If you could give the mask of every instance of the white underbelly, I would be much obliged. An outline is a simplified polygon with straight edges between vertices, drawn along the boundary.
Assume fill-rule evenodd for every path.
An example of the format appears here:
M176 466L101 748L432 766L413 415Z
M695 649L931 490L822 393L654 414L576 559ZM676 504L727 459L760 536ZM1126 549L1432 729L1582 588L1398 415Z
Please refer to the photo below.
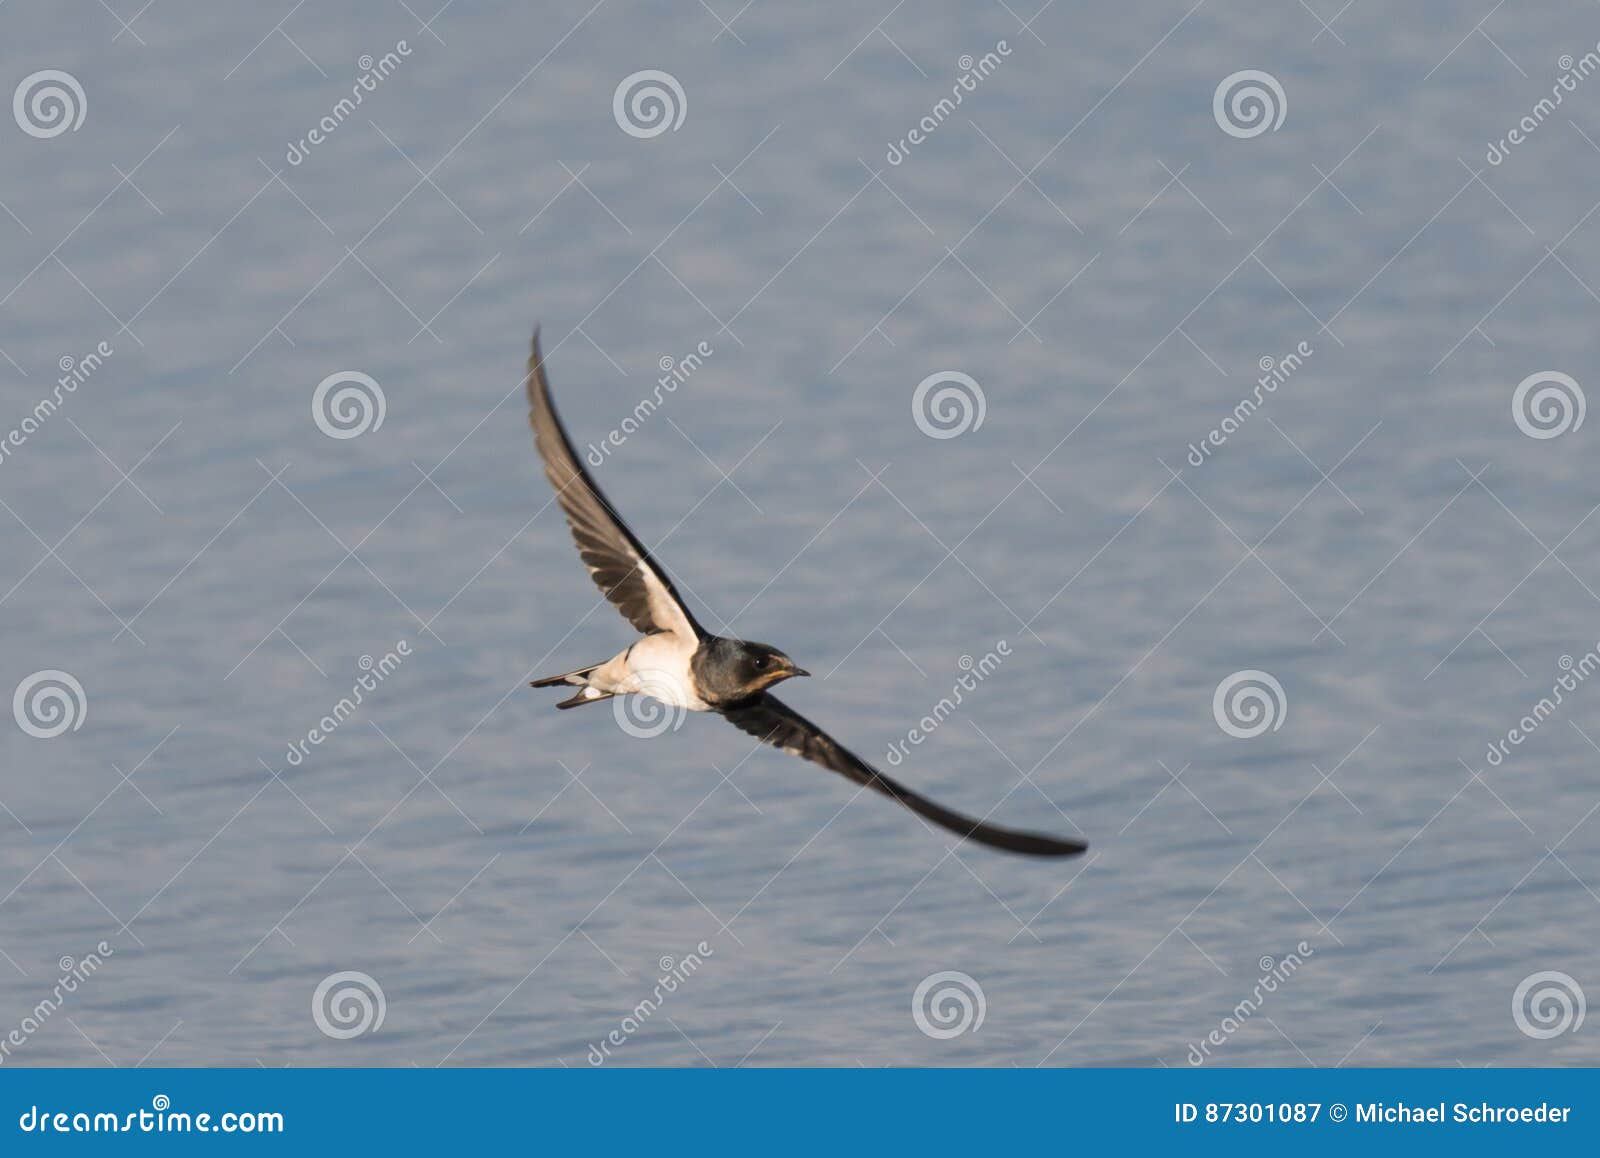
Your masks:
M697 711L709 710L709 706L695 693L690 671L690 661L698 647L698 641L686 640L668 633L643 637L627 652L614 690L620 694L641 694L672 706Z

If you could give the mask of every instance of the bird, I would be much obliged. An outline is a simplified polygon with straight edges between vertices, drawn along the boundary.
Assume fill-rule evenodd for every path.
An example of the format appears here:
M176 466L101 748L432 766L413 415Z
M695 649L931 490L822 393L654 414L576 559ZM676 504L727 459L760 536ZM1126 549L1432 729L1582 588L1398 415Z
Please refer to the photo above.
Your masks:
M777 683L809 675L781 650L768 644L714 635L698 623L664 570L603 494L575 450L553 404L536 327L524 380L536 448L583 562L594 582L641 636L609 660L531 681L534 688L561 687L576 690L555 706L564 710L628 695L645 695L676 709L718 713L737 728L767 744L844 776L849 781L887 796L927 820L959 836L999 850L1038 857L1070 857L1086 852L1086 842L997 826L950 810L878 771L817 726L770 693Z

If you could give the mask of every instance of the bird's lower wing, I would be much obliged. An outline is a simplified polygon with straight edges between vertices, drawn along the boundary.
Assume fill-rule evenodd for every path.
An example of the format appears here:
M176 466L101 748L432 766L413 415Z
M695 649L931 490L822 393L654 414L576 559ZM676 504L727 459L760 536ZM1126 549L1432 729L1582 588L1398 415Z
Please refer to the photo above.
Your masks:
M1088 846L1084 842L1019 831L991 825L943 807L882 774L836 742L822 730L771 695L764 692L742 705L721 710L723 715L737 727L768 744L839 773L852 781L891 797L924 818L956 834L999 849L1028 855L1061 857L1082 854Z

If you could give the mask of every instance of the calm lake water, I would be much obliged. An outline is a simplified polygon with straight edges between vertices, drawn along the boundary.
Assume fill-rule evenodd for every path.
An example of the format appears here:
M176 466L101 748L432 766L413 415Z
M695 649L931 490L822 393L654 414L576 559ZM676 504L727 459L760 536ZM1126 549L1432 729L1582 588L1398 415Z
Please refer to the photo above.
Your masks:
M1600 332L1600 79L1587 73L1600 13L1576 0L1527 7L1209 3L883 6L594 3L407 5L374 0L343 8L155 3L125 27L95 5L0 7L0 95L25 89L0 135L0 690L26 693L0 731L0 1032L22 1032L5 1065L579 1065L711 1065L1568 1065L1600 1062L1600 1025L1575 1005L1600 993L1600 530L1599 421L1579 422ZM1086 835L1086 858L1040 863L951 844L906 812L703 716L640 740L603 707L561 714L527 680L613 655L630 633L584 575L532 451L519 376L536 321L562 411L605 488L710 626L777 643L818 676L782 694L871 761L925 730L895 774L947 804L1012 825ZM624 80L644 70L670 108L630 104ZM953 713L939 704L991 652L999 659Z

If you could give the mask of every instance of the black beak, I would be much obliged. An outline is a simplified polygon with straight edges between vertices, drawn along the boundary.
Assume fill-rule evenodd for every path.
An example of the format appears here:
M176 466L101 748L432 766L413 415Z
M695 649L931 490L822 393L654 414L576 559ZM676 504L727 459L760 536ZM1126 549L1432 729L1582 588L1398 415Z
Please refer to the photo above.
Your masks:
M791 678L796 677L809 677L811 673L803 669L796 667L791 664L790 669L786 674Z

